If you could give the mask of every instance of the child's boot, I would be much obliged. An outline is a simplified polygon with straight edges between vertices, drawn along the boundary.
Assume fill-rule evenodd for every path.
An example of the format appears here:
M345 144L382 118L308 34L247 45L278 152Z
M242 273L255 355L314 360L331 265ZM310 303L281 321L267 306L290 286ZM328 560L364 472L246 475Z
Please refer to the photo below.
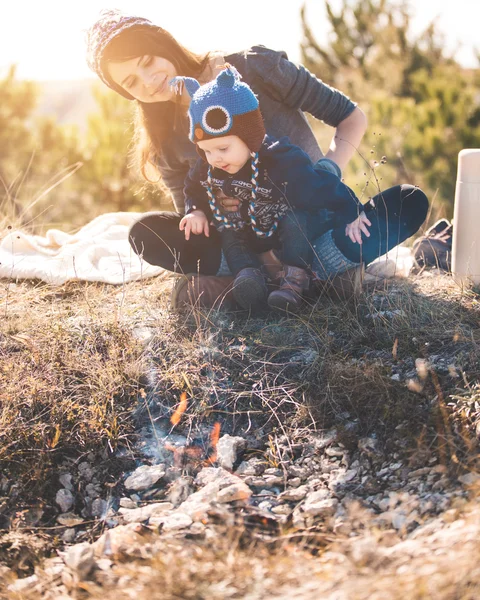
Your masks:
M283 277L279 289L271 292L268 298L268 303L269 307L275 310L297 312L300 308L303 302L303 294L308 290L310 278L306 270L301 268L285 265Z
M243 308L249 310L255 310L264 307L266 303L268 292L265 277L259 269L253 268L244 268L236 275L233 285L233 296L236 302Z

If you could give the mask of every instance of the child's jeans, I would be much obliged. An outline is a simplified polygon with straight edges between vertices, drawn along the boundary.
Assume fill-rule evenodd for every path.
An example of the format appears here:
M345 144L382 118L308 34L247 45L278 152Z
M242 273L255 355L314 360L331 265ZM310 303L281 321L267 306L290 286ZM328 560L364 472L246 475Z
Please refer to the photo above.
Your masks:
M308 268L313 259L313 241L332 227L327 210L314 213L303 211L290 211L280 220L277 232L269 238L259 238L249 226L241 230L224 229L220 234L223 249L227 263L234 277L244 268L260 268L261 264L257 255L268 250L275 249L279 251L279 258L284 264L301 268Z

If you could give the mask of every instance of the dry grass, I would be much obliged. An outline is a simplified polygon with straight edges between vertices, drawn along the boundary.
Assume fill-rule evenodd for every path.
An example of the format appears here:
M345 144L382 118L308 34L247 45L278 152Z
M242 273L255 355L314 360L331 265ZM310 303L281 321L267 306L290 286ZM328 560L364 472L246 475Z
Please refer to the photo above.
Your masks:
M57 510L53 501L59 465L72 464L92 452L112 494L121 489L121 474L138 456L138 424L154 421L157 428L166 427L183 391L187 393L188 408L176 430L191 437L202 436L218 421L223 432L239 433L264 450L280 435L299 440L307 431L334 426L342 432L345 444L354 446L360 436L375 435L387 446L394 436L402 438L405 454L414 465L434 454L453 471L476 467L479 414L479 296L457 289L448 277L422 277L370 290L357 303L347 304L323 298L294 319L268 315L256 318L196 310L186 316L169 313L164 283L153 280L117 287L78 282L56 289L34 282L0 282L0 407L1 525L11 530L40 531L21 520L22 512L40 507L44 515L37 526L52 534L50 550L58 543ZM479 576L466 553L456 575L444 570L440 558L435 567L436 586L429 588L424 575L399 574L387 564L381 572L357 570L306 554L302 546L288 545L272 553L271 548L257 548L253 554L230 538L232 546L216 540L210 546L182 540L161 541L153 563L124 564L124 592L103 590L101 596L169 598L315 598L336 588L332 565L346 578L361 577L370 596L359 587L335 598L473 598L463 574L472 569L472 581L478 586ZM72 597L98 597L101 593L93 587ZM282 459L270 448L271 463ZM399 592L390 589L396 576ZM140 581L144 567L149 573Z

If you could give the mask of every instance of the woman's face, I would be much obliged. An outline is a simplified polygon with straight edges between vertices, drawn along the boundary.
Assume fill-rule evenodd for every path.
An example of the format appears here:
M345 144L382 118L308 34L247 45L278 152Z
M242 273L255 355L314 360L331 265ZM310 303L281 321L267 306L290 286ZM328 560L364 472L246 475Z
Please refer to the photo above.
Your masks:
M170 89L169 82L177 75L174 65L166 59L161 57L145 55L143 56L123 61L110 61L107 66L110 76L115 83L123 88L136 99L145 103L161 102L166 101L173 100L174 92Z

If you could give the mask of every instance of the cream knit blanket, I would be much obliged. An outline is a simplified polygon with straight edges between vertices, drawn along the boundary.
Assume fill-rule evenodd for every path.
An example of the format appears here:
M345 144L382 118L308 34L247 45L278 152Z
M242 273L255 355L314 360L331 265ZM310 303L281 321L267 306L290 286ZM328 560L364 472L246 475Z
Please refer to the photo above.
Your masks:
M102 282L117 285L149 277L161 275L167 277L172 274L159 267L149 265L134 253L128 241L128 232L132 224L140 217L141 213L118 212L104 214L91 221L74 234L70 234L54 229L49 230L44 236L33 235L20 231L12 231L0 241L0 278L19 279L39 279L52 285L61 285L68 281L75 280Z

